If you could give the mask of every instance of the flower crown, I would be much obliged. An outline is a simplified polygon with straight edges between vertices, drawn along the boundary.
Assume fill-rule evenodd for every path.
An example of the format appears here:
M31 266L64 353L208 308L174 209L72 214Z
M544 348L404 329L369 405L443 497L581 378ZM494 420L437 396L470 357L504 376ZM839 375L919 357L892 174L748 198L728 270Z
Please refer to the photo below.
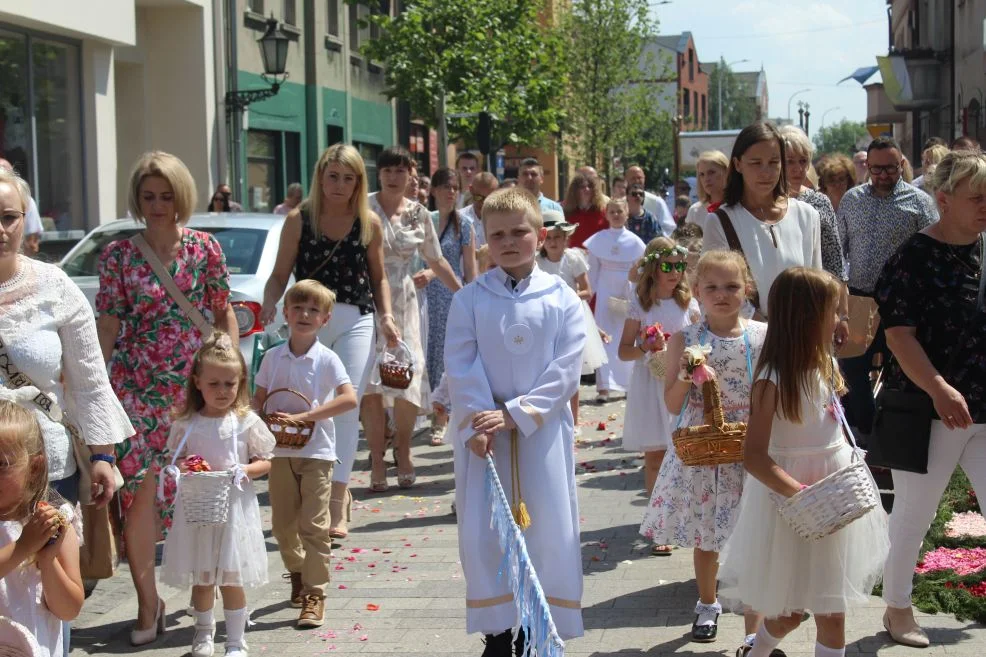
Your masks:
M663 258L667 258L676 256L687 257L689 253L688 249L680 245L676 245L670 248L660 249L653 252L642 257L639 263L637 270L638 274L643 274L646 266L650 263L659 261Z

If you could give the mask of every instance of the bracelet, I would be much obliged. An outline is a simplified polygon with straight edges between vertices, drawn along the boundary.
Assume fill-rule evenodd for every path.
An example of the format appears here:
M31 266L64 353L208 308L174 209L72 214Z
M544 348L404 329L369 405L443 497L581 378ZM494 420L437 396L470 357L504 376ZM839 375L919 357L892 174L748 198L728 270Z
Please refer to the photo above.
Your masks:
M100 461L105 462L111 465L115 464L116 459L113 455L99 453L95 453L89 456L90 464Z
M394 320L395 319L393 314L391 313L385 313L380 316L382 321L388 318L392 320Z
M638 343L637 347L642 353L646 354L647 352L648 351L644 348L643 343Z
M849 322L849 315L840 315L839 319L841 323L842 322Z

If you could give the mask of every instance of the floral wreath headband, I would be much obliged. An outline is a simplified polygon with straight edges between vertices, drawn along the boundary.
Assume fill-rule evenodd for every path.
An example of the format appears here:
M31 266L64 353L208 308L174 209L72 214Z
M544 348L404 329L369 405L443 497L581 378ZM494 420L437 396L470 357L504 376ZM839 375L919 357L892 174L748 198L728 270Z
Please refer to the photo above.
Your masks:
M662 259L676 256L687 257L689 253L688 249L680 245L676 244L674 247L658 250L646 255L642 257L637 268L638 274L643 274L646 266L650 263L659 261Z

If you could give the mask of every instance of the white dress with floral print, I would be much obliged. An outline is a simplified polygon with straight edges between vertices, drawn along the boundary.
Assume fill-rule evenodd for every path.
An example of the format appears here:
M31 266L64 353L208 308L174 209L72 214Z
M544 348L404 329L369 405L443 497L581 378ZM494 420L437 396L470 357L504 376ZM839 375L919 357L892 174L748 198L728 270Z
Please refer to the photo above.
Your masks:
M744 483L745 471L742 463L713 466L685 466L671 447L664 460L639 532L657 544L673 544L682 547L717 552L723 548L735 525ZM746 337L723 338L708 332L704 322L686 327L683 331L685 346L703 343L713 347L708 363L716 373L720 384L724 415L727 422L742 422L748 419L752 373L748 365L747 340L750 347L749 361L755 367L766 335L766 324L749 320L746 325ZM680 426L703 425L703 398L700 388L692 387Z

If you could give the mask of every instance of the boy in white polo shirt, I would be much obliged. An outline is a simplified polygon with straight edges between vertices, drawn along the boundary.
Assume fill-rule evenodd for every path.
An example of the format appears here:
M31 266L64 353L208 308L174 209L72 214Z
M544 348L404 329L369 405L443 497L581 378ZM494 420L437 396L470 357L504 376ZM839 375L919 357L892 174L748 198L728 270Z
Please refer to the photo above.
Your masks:
M270 396L267 412L276 411L287 420L315 423L309 442L301 448L279 447L275 449L269 478L269 492L272 511L272 529L291 580L291 605L302 610L296 625L302 628L320 627L324 621L324 596L330 579L329 566L331 551L329 500L333 465L336 461L333 417L356 408L357 397L340 357L317 340L317 333L329 322L336 295L317 281L308 279L296 283L286 292L283 309L290 331L289 340L267 352L256 376L255 408L260 411ZM310 406L297 396L280 389L292 390L311 400Z

